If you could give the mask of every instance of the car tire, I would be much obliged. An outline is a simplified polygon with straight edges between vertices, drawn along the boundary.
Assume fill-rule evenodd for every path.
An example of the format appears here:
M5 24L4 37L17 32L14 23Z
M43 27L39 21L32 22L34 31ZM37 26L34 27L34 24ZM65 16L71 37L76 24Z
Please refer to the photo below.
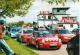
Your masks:
M22 43L23 42L19 39L21 38L17 38L17 41Z
M27 42L26 45L29 46L30 46L29 42Z
M73 50L69 50L68 53L68 55L75 55Z
M37 42L35 46L39 51L40 47L39 49L39 44Z
M26 42L26 44L27 46L31 46L29 42Z

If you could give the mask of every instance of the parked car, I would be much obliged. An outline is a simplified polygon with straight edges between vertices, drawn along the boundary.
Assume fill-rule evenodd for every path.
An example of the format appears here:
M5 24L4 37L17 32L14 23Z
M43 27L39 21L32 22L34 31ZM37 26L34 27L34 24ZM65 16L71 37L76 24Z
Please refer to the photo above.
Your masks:
M70 40L69 41L67 44L67 49L66 47L68 54L69 55L79 55L79 42L80 36L79 38L80 34L77 34L75 37Z
M27 43L27 39L32 35L33 31L33 29L23 29L21 33L21 34L17 40L24 43Z
M52 32L53 36L57 35L62 41L64 43L68 42L69 40L75 36L75 34L72 34L69 30L65 29L59 29L61 30L57 29L59 30L53 30Z
M27 45L33 45L38 49L59 49L61 47L62 43L61 42L61 38L60 40L57 36L53 37L52 34L51 34L47 31L37 31L33 32L33 35L31 36L32 37L28 39L28 41Z
M72 32L72 33L76 35L76 34L80 34L80 28L75 28L77 29L73 29Z
M16 38L20 35L21 31L21 28L19 27L15 27L11 28L11 29L8 33L8 35L12 38Z

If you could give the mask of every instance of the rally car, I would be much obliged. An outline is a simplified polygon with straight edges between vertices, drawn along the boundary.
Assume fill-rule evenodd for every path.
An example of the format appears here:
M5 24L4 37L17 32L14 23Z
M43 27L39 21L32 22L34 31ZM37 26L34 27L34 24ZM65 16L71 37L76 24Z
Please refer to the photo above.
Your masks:
M13 27L9 30L11 31L8 31L8 35L12 38L16 38L19 37L20 32L21 28L19 27Z
M33 29L23 29L21 34L19 38L17 40L24 43L27 43L27 39L32 35Z
M80 28L76 28L72 30L72 33L76 35L79 34L80 34Z
M47 31L37 31L33 32L33 34L29 40L28 38L28 42L27 45L33 45L38 49L59 49L61 47L62 43L61 42L61 38L60 40L57 36L53 37L52 34L51 34Z
M69 30L65 29L61 29L59 30L53 30L52 35L53 33L53 36L57 35L62 41L63 43L67 43L69 40L75 36L75 34L72 34Z

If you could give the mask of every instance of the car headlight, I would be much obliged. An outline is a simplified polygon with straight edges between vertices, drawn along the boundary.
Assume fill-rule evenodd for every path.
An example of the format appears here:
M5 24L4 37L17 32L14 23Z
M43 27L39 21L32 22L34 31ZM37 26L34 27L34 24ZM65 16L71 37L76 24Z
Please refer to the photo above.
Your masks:
M49 38L46 38L45 40L46 42L49 41Z
M62 42L60 38L59 41L60 42Z
M43 39L42 42L43 43L46 41Z
M57 34L55 37L58 38Z

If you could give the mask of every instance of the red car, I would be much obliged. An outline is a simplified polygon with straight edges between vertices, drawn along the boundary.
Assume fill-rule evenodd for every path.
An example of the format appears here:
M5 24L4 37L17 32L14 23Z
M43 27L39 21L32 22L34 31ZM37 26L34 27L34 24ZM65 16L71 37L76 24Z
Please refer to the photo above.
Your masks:
M53 36L57 35L62 41L62 42L66 43L67 42L75 36L75 35L70 32L69 30L65 29L61 29L59 30L54 30L55 32L54 31Z
M31 29L27 30L23 30L20 38L19 39L21 42L26 43L27 43L27 39L30 38L31 34L32 35L33 30Z
M31 38L28 39L28 45L32 45L36 46L37 49L59 49L60 48L62 44L60 39L56 36L57 37L53 37L52 34L51 34L47 31L36 31L38 32L34 32Z

